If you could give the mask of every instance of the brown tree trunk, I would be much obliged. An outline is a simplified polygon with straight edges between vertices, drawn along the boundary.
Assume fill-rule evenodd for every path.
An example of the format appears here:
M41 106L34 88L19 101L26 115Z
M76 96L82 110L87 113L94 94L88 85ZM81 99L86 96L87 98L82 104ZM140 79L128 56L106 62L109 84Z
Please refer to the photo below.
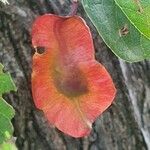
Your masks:
M31 91L31 70L32 56L34 51L31 45L31 36L30 38L31 24L37 15L47 13L52 13L64 15L68 14L70 10L70 6L71 2L68 0L10 0L10 5L4 6L1 2L0 7L0 61L5 66L5 70L10 72L18 88L18 92L5 95L5 99L15 108L16 112L15 118L13 120L14 130L15 128L14 136L17 137L16 143L19 150L146 150L150 149L150 62L146 61L131 64L124 62L116 57L103 42L82 8L82 6L79 7L79 13L87 22L92 32L95 48L96 59L103 64L111 74L118 91L115 101L110 108L97 119L93 126L93 130L89 137L76 139L65 135L52 126L49 125L44 117L42 112L36 109L33 103Z

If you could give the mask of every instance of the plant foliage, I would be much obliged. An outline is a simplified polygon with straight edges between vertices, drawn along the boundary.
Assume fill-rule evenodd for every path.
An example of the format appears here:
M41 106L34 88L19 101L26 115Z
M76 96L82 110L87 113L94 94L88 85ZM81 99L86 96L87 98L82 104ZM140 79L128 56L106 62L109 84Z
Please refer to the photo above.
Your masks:
M3 67L1 63L0 65L0 144L1 144L8 139L10 139L11 136L13 132L13 127L11 121L11 120L14 116L15 112L13 108L2 98L2 94L5 93L6 93L12 90L16 90L16 88L13 82L9 73L4 73L3 71Z
M99 33L110 49L119 57L127 61L131 62L135 62L150 58L150 40L143 35L130 21L115 2L114 0L82 0L82 2L83 6L89 17L97 29ZM141 16L136 15L136 20L142 19L141 18ZM147 26L147 31L149 35L150 33L148 27L150 26Z

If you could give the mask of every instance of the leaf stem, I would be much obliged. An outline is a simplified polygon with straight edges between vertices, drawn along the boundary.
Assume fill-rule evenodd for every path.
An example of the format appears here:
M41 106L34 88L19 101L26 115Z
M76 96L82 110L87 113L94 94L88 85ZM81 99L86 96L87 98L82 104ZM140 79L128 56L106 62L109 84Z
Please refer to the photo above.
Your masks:
M68 16L72 16L76 15L78 7L79 1L77 0L73 0L71 7L71 10Z

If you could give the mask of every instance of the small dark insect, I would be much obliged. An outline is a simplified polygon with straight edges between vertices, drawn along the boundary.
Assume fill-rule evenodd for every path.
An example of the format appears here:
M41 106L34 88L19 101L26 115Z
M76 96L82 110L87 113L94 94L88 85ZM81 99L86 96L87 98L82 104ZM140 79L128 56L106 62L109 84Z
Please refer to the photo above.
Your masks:
M120 29L119 30L119 36L121 37L127 35L129 32L127 24L126 24Z

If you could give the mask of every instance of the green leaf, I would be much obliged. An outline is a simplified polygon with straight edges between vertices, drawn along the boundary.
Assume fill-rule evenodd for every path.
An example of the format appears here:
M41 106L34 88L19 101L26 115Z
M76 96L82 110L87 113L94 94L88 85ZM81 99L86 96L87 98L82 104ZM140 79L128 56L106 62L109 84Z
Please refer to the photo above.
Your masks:
M1 63L0 65L0 96L3 92L4 93L8 92L12 90L16 90L16 88L9 73L3 73L3 67Z
M0 98L0 114L3 114L6 118L11 119L14 117L15 112L12 106L10 105L5 101L4 100L3 98Z
M0 150L17 150L16 146L15 145L12 141L7 141L9 142L5 142L1 145L0 146Z
M119 57L127 61L131 62L135 62L150 58L150 40L149 40L138 31L130 22L113 0L82 0L82 3L85 10L87 14L95 26L105 42L112 51Z
M11 123L10 119L9 119L4 115L0 113L0 132L1 134L0 139L0 143L1 145L4 141L5 138L5 140L10 138L11 136L9 135L12 135L13 131L13 127Z
M10 139L11 136L13 132L13 127L11 121L11 120L14 116L15 112L13 108L6 102L4 100L2 97L2 94L10 91L13 90L14 90L15 92L16 88L13 82L9 73L3 73L3 67L0 63L0 144L1 144L8 139Z
M136 28L148 38L150 39L150 0L115 0L118 5L129 19Z

